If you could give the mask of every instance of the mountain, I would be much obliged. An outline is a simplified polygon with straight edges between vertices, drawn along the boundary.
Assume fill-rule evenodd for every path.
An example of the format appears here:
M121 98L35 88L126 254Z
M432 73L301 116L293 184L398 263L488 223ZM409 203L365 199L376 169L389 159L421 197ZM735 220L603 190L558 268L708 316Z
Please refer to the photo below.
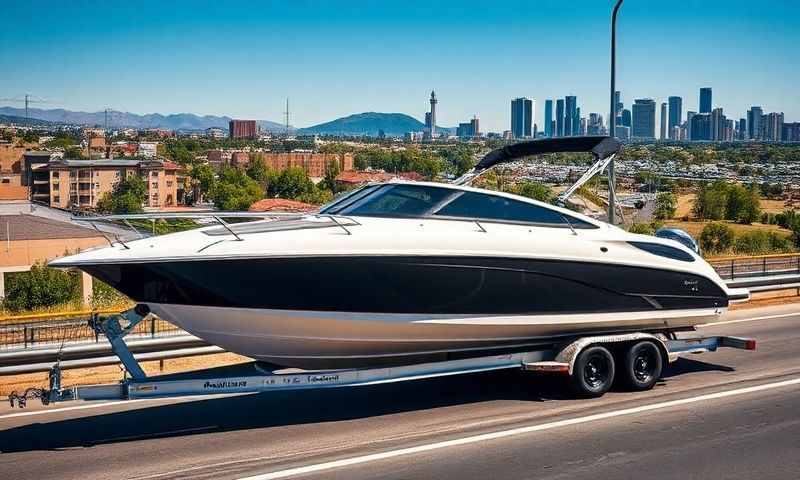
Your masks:
M0 123L6 123L20 125L50 125L53 123L47 121L35 118L25 118L24 116L10 115L0 114Z
M160 114L149 114L141 115L113 110L108 110L108 123L110 127L151 128L163 128L173 130L203 130L211 127L228 128L228 123L232 118L225 116L213 116L209 115L201 116L189 113L184 113L164 115ZM30 108L28 117L54 123L65 124L90 125L105 125L106 117L105 111L93 112L72 111L61 109L48 109ZM277 132L285 132L285 127L278 123L266 120L259 120L262 130ZM9 107L0 107L0 115L24 117L24 109Z
M425 124L407 114L397 113L366 112L352 115L298 130L299 134L345 135L360 136L377 136L381 129L389 136L401 136L408 132L414 132L423 131ZM437 126L437 130L446 133L450 133L450 128Z

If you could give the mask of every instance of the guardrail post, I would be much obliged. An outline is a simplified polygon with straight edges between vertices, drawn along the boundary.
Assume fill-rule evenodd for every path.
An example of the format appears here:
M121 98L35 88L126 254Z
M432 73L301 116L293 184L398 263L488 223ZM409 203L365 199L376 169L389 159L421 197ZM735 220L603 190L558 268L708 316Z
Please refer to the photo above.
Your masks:
M731 273L730 277L732 281L734 278L734 264L735 260L733 259L731 259L730 271Z
M155 316L151 316L150 320L150 324L151 338L154 338L156 335Z
M24 348L27 348L28 346L28 328L26 325L23 330L24 342Z
M762 258L763 263L762 264L762 275L766 275L766 266L767 260L766 256Z

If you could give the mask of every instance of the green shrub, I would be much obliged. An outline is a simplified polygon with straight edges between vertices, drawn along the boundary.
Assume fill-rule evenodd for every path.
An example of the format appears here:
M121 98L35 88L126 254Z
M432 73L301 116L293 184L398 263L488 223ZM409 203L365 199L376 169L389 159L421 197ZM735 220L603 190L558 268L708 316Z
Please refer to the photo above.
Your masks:
M653 235L655 231L651 225L647 223L634 223L628 229L630 233L649 235Z
M42 264L34 264L29 272L21 272L7 275L3 303L4 309L14 312L57 306L80 301L80 281L78 275L61 270L47 267Z
M700 246L703 251L711 254L724 252L730 249L733 244L734 238L734 232L732 228L722 223L716 222L711 222L702 230L699 241Z
M91 302L91 307L94 309L105 309L124 305L131 302L130 299L109 285L95 278L93 280Z
M789 238L776 232L769 232L760 230L743 233L737 236L734 243L734 250L736 254L751 255L761 255L777 253L785 253L792 250L792 245Z

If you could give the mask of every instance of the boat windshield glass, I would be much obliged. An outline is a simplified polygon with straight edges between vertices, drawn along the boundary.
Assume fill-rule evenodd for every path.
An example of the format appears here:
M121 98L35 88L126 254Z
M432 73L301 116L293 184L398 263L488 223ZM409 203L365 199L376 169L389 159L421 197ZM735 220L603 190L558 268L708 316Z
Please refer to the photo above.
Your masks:
M358 216L407 217L435 217L455 219L464 219L531 224L551 227L576 228L599 228L592 224L549 208L496 195L422 185L392 184L384 185L353 197L328 209L323 209L320 213L333 213Z
M381 185L369 185L364 187L352 190L339 196L329 203L321 207L320 213L325 214L334 214L338 213L345 208L379 188Z

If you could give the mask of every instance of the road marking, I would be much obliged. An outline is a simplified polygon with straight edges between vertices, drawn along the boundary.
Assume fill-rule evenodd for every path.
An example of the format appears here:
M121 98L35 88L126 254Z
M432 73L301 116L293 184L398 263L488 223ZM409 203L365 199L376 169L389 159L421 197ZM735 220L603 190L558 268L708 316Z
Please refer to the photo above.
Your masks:
M619 410L547 423L477 435L390 451L293 468L263 474L240 478L239 480L272 480L319 472L349 466L368 463L392 458L416 454L451 447L477 443L569 426L636 414L717 399L780 388L789 386L800 385L800 378L725 391Z
M800 317L800 312L796 312L794 313L780 314L764 316L741 319L724 321L715 322L698 325L698 328L720 325L729 324L748 322L763 320L796 316Z
M95 404L66 407L51 409L46 409L9 414L0 416L0 420L10 418L57 413L69 411L92 409L121 404L127 404L135 402L139 402L152 399L135 399L133 400L124 400L109 402Z

